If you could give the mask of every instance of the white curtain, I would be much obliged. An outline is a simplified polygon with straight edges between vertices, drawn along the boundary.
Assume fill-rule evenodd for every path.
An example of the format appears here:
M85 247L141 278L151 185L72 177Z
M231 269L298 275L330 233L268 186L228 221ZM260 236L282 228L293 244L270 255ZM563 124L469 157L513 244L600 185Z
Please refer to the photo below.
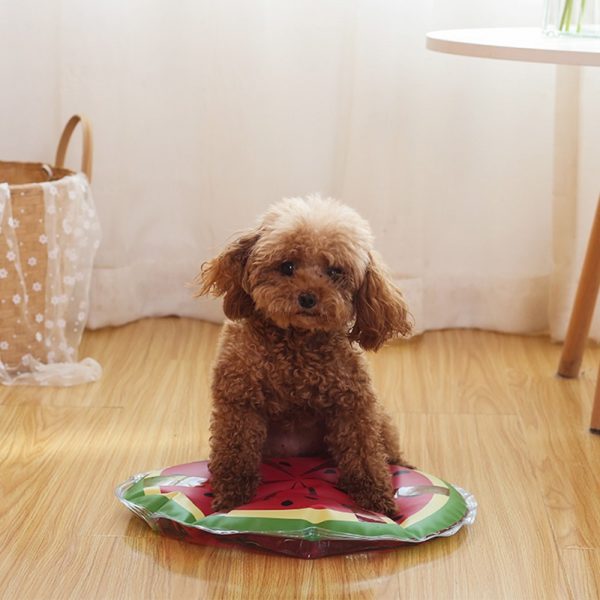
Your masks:
M419 0L105 0L99 3L70 0L0 0L0 65L6 92L0 95L0 156L14 160L50 160L61 125L72 112L86 112L95 126L94 192L104 234L92 281L90 327L115 325L146 316L176 314L218 320L222 314L217 300L193 300L186 286L201 264L278 198L317 192L343 199L370 220L380 250L405 292L419 328L474 327L513 332L552 332L555 337L563 336L580 261L600 183L597 158L600 148L600 70L584 69L579 82L570 72L558 84L554 66L456 57L426 51L425 32L452 27L533 26L540 24L542 0ZM556 149L555 122L566 124ZM68 160L75 165L79 157L73 150ZM555 101L557 90L564 95L559 107ZM555 191L566 181L568 194ZM574 103L580 118L569 114ZM593 333L600 338L599 320Z

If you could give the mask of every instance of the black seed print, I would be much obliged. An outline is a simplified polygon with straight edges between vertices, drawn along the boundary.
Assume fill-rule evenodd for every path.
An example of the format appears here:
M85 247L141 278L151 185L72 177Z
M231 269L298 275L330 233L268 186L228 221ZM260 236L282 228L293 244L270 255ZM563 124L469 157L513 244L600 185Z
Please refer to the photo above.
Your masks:
M280 503L282 504L280 505L285 506L289 506L293 504L293 501L289 500L286 500Z

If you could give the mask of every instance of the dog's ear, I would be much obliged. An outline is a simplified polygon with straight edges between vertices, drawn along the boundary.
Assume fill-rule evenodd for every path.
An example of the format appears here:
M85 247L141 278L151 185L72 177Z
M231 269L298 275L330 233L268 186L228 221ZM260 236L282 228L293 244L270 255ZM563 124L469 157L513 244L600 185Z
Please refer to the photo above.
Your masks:
M376 350L380 347L389 339L397 335L408 336L412 331L412 319L400 290L393 283L379 259L372 253L363 282L355 297L355 307L356 317L354 325L349 334L350 340L358 342L360 346L366 350Z
M243 283L246 264L253 247L260 236L256 230L244 234L230 244L215 258L203 264L200 272L195 281L197 288L195 295L197 297L211 293L216 296L224 296L223 303L223 309L226 316L233 320L239 319L250 316L254 310L254 303L250 295L245 291Z

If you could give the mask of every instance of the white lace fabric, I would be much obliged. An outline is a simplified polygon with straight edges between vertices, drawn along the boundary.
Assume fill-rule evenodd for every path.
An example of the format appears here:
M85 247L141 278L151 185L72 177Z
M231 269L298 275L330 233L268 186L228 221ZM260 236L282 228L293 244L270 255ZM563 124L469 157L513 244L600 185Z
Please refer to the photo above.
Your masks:
M89 291L94 257L100 243L100 228L89 184L84 174L76 174L51 182L36 184L43 190L44 210L33 227L25 227L30 207L17 201L18 187L12 188L7 184L0 184L0 313L4 322L0 322L0 382L7 385L40 385L67 386L98 380L102 371L100 365L90 357L78 361L78 352L89 309ZM34 270L41 258L48 261L44 280L37 276L41 270ZM11 360L3 360L3 356L11 356Z

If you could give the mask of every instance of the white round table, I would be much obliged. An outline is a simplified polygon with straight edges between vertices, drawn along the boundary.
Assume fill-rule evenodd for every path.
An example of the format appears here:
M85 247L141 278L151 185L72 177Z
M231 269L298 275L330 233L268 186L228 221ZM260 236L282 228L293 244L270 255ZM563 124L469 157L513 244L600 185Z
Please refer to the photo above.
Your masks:
M427 34L426 43L428 49L444 53L487 58L582 66L600 66L600 38L565 36L548 36L543 34L540 28L485 28L483 29L471 29L436 31Z
M557 64L558 68L555 122L555 159L564 156L576 157L578 141L571 130L565 130L561 114L569 114L572 118L571 123L578 123L579 97L579 71L568 66L600 66L600 38L568 36L547 36L538 28L486 28L437 31L426 34L426 47L431 50L451 54L484 58ZM557 374L567 377L577 377L594 311L600 285L600 199L597 207L581 275ZM599 370L590 430L600 434L600 374ZM566 218L573 219L575 208L573 201L573 207L555 206L555 224ZM571 172L569 182L575 198L576 194L576 174ZM555 175L555 188L565 187L562 179L557 186L557 175ZM577 165L575 159L570 164Z

